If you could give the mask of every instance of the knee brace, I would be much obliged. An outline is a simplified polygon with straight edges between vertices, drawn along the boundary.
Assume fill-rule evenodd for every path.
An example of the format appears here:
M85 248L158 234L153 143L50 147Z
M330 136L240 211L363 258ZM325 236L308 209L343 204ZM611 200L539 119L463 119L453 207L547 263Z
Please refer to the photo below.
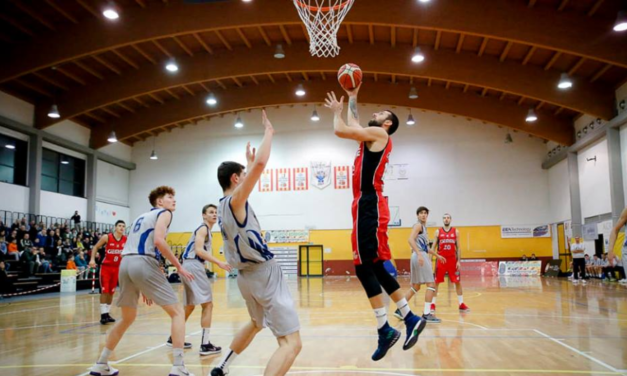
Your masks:
M435 294L436 290L436 289L432 287L427 287L427 290L433 291Z
M416 290L413 286L409 289L415 294L417 294L419 290Z
M373 266L370 262L365 264L357 265L355 267L356 274L366 292L368 299L378 295L382 293L381 286L378 281L373 269Z
M373 264L374 273L379 283L388 294L391 295L400 288L400 286L395 278L391 275L389 273L385 268L383 261L379 261Z

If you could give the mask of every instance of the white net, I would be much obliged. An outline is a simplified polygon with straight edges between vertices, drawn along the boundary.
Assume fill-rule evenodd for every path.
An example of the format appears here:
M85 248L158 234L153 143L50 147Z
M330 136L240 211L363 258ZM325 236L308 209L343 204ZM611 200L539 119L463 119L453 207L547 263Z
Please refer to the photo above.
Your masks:
M293 0L300 17L307 29L310 37L310 52L312 56L323 57L333 57L338 55L340 48L337 43L337 34L340 25L353 4L355 0Z

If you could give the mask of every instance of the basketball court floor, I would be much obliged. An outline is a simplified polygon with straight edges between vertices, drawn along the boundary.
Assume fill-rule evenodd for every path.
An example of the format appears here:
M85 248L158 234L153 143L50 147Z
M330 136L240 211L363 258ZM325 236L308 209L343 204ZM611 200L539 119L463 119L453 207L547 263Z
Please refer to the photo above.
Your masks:
M627 306L623 286L593 282L586 286L575 286L563 279L546 279L526 277L471 277L464 280L465 300L472 312L458 313L454 286L442 284L437 307L442 324L429 324L415 348L405 353L398 343L381 362L369 360L377 342L372 313L357 278L326 277L288 280L302 323L303 349L288 375L395 375L627 375ZM103 346L107 328L99 324L98 295L81 293L65 295L53 294L0 302L0 376L85 375ZM160 308L141 306L137 320L115 350L112 360L122 375L149 376L166 372L171 366L171 350L164 345L170 331L168 318ZM213 343L226 349L236 332L249 318L235 280L218 279L213 283L215 304L211 337ZM277 345L271 333L266 328L231 368L230 376L262 375L264 367ZM200 340L199 307L187 323L187 339L194 347L185 354L186 365L197 375L207 375L221 356L201 357L197 353ZM425 295L422 290L411 303L413 310L419 310ZM390 306L390 322L401 328L401 323L392 316ZM400 277L401 285L406 288L410 281L405 277ZM114 308L111 315L119 318L119 310ZM177 283L174 288L180 293L183 287Z

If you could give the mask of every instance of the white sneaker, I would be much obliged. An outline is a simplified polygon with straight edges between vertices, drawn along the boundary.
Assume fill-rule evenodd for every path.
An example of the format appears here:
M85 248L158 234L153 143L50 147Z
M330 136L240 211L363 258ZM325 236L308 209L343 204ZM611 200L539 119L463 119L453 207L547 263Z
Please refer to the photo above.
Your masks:
M116 369L112 367L107 363L105 364L97 363L91 367L90 371L90 375L97 376L113 376L118 375L119 371Z
M572 284L573 283L575 285L576 285L580 282L577 280L573 280Z
M169 376L194 376L194 374L188 371L188 369L184 366L173 366L169 372Z
M581 281L582 285L586 285L587 283L587 281L585 280L583 280Z
M623 279L621 280L617 281L621 284L627 284L627 279Z

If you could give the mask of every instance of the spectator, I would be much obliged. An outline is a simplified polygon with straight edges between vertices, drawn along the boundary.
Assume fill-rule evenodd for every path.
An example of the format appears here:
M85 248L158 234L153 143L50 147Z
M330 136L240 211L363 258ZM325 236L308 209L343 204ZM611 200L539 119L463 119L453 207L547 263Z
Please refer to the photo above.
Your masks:
M40 265L40 271L43 273L52 273L52 269L50 261L45 258L45 253L43 249L35 247L34 246L33 251L36 256L36 263Z
M593 268L592 261L587 253L585 256L586 273L589 275L593 275L593 271L592 266Z
M74 225L75 228L79 226L81 221L81 218L77 210L74 214L70 219L73 221Z
M33 276L36 271L38 270L39 266L36 262L36 255L31 248L26 248L22 253L20 259L22 263L24 270L28 273L27 276L29 277Z
M17 232L16 230L12 230L11 232L10 230L10 234L11 235L7 236L7 242L10 243L11 241L15 239L17 240Z
M19 221L16 219L13 223L10 228L11 231L18 230L19 228Z
M523 254L521 258L521 261L528 261L528 256L527 258L526 254Z
M536 253L532 253L532 254L529 260L533 261L537 260L537 258L535 254Z
M18 229L17 232L17 236L18 244L23 239L25 234L27 234L27 231L25 225L21 225Z
M0 261L0 293L5 293L9 291L7 291L8 283L8 276L6 270L6 266L4 261Z
M54 253L53 264L56 269L62 269L67 263L67 253L64 249L63 243L60 239L56 244Z
M602 265L602 260L595 254L591 263L592 266L591 269L594 277L599 278L601 277L602 270L601 263Z
M31 221L29 225L28 232L30 236L31 240L34 240L36 237L39 230L37 227L35 220Z
M4 258L7 254L8 250L6 239L3 231L0 234L0 254L1 252Z
M573 243L570 248L573 260L573 284L579 284L579 278L583 279L582 280L582 284L586 285L585 250L585 246L581 237L576 237L573 239Z
M8 244L7 251L8 249L8 255L16 260L19 260L19 252L18 248L17 241L18 240L14 239Z
M18 245L18 250L21 252L28 248L32 248L33 246L33 244L31 240L30 241L30 237L29 233L24 233L24 236L20 241Z
M43 229L41 230L39 230L36 235L36 239L38 239L40 247L45 248L46 244L46 237ZM33 242L35 241L35 238L32 238Z
M57 243L54 240L54 232L53 230L49 230L47 234L44 246L46 253L52 256L56 256L57 255L55 251Z
M86 259L85 261L84 253L83 251L79 251L77 255L75 256L74 260L77 267L79 271L79 276L80 280L85 278L85 274L83 274L88 265Z
M79 238L76 242L76 249L79 250L84 250L85 248L85 246L83 244L82 239Z
M74 260L74 255L75 254L72 253L68 254L67 259L66 269L71 270L78 270L78 269Z
M608 254L604 253L601 258L601 264L600 262L601 272L601 277L603 281L610 281L615 278L611 275L614 269L611 265L608 259Z

